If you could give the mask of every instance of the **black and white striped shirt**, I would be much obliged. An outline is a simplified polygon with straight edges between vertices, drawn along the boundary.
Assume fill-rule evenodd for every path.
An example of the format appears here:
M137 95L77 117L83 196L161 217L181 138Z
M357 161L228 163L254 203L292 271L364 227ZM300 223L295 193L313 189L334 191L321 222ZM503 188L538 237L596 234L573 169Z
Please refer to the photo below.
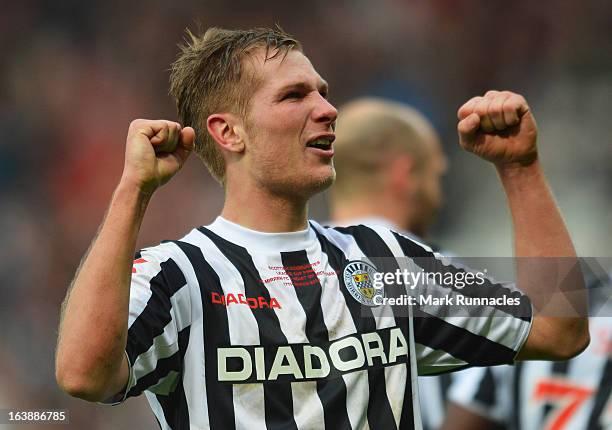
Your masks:
M374 291L362 282L371 257L430 257L429 270L462 270L442 264L427 247L382 227L324 228L313 222L306 231L276 234L255 232L219 218L213 224L193 230L182 239L142 250L135 261L132 278L127 353L130 365L130 377L124 398L145 393L162 429L271 429L402 429L421 428L415 375L437 373L477 365L510 363L527 337L531 318L508 315L493 306L482 318L430 315L431 309L415 309L413 318L382 315L383 307L365 306ZM458 294L451 286L447 294ZM506 287L487 285L493 289Z

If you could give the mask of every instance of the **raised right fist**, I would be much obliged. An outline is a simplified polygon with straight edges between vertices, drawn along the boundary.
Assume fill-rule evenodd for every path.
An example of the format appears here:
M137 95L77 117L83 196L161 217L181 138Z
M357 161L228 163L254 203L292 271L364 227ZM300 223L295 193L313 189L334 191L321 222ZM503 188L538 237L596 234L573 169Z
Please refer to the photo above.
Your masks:
M537 126L526 101L521 95L507 91L488 91L484 96L472 98L458 110L458 129L460 144L463 148L499 166L520 165L524 166L532 164L537 158Z
M194 148L195 132L191 127L182 128L180 124L173 121L137 119L130 124L127 137L124 170L122 179L132 183L146 193L153 193L157 188L170 180L180 169Z

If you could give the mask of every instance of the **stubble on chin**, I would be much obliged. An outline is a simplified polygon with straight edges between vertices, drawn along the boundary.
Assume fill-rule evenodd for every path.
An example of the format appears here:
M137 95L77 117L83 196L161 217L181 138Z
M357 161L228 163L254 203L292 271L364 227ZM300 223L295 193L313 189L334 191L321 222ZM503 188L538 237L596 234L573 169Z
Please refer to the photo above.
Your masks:
M324 191L330 187L334 183L336 175L335 169L332 167L328 175L311 175L307 177L299 177L287 178L284 180L273 180L269 181L266 188L273 194L279 196L292 200L302 200L306 202L315 195Z

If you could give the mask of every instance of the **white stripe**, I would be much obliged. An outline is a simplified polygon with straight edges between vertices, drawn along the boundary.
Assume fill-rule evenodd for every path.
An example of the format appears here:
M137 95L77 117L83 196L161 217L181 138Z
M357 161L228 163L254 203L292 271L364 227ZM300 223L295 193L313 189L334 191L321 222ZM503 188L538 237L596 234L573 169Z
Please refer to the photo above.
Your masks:
M324 323L327 329L330 342L331 341L357 332L356 328L344 297L340 289L338 277L341 275L319 276L322 291L320 301L323 314ZM318 247L307 249L309 262L321 257L321 266L325 272L335 272L329 263L328 256Z
M207 396L206 389L205 358L203 340L203 314L201 292L205 287L199 285L193 266L187 257L176 244L172 244L176 250L173 256L174 260L181 269L189 287L189 292L191 296L191 318L190 337L184 358L183 385L191 425L197 428L209 428L209 422ZM190 233L185 239L194 234Z
M410 384L412 391L412 402L413 408L414 426L416 430L422 429L422 423L420 410L421 410L419 393L418 382L418 376L419 374L417 364L416 342L414 336L414 327L413 320L412 309L410 306L409 310L411 322L409 329L410 366Z
M511 317L506 314L506 316L501 316L497 315L476 317L451 317L437 318L443 320L447 323L488 339L496 343L517 351L523 341L524 334L529 328L529 322L516 318ZM487 307L491 314L496 314L495 309Z
M262 280L280 276L284 276L284 279L275 280L264 285L269 292L271 298L276 298L282 308L273 310L278 318L281 330L287 339L288 343L307 343L308 341L305 331L306 321L307 317L301 305L296 292L290 281L286 276L284 269L275 270L275 268L283 266L280 254L273 255L264 255L253 253L251 255L254 264L257 269ZM309 288L309 286L295 287L298 288Z
M152 392L145 391L145 395L152 410L159 422L162 430L172 430L167 422L161 405L157 399L155 394L151 393Z
M482 307L481 315L488 315L480 317L458 317L445 316L447 308L443 306L435 306L421 306L422 310L450 324L464 329L514 350L518 350L526 337L530 327L530 323L517 318L512 317L506 313L493 307ZM459 365L467 364L461 360L457 360L449 354L442 354L438 353L432 357L425 357L420 355L434 350L429 347L417 348L419 352L417 369L424 374L433 372L437 373L443 368L450 370L448 366L455 362ZM461 292L434 284L418 287L424 290L424 294L434 297L457 296ZM380 227L374 227L377 233L385 239L396 256L402 255L401 247L393 235L385 229ZM411 258L399 258L400 268L415 271L420 271ZM442 360L441 364L430 365L438 359ZM435 254L436 258L440 258L440 254ZM414 241L420 245L425 246L417 241ZM471 269L463 267L466 271ZM443 260L442 264L446 264Z
M602 384L610 382L602 380L603 375L607 361L611 356L602 352L609 349L612 338L611 326L612 320L605 318L589 318L589 319L589 328L592 335L591 341L589 347L576 358L570 361L566 378L571 385L578 387L592 390L592 395L580 405L579 409L572 415L571 420L567 422L568 428L577 427L585 427L593 411L598 390ZM601 419L607 414L611 413L604 408Z
M410 382L414 422L413 423L415 429L422 429L422 424L420 412L420 401L418 381L418 377L417 356L415 346L414 334L413 311L412 306L408 306L409 330L410 369L410 373L405 376L405 378L410 378ZM410 270L414 270L415 266L414 261L406 256L396 238L390 230L381 226L371 226L372 229L382 238L389 248L391 252L396 258L400 269ZM427 246L413 239L413 241L422 246L429 251L432 251ZM396 419L399 427L399 421Z
M518 350L524 339L524 334L529 328L529 322L514 317L492 306L483 306L479 317L464 317L460 316L454 317L445 316L447 312L445 306L423 305L420 309L448 323L465 329L471 332L489 339L514 350ZM418 287L425 295L440 298L448 296L454 298L462 293L449 287L443 287L436 284L426 284L422 283ZM373 227L385 240L392 248L394 255L402 256L401 247L398 251L399 244L388 230L380 227ZM423 270L407 257L398 259L400 267L417 272ZM453 265L467 271L473 270L454 261ZM506 285L505 287L512 291L518 291L515 286ZM488 278L492 282L496 282L492 279ZM418 242L420 246L425 246Z
M371 261L363 252L359 247L353 236L346 234L344 234L336 230L330 228L326 229L319 226L313 223L317 229L324 237L344 253L349 261L356 260L364 261L374 265Z
M330 341L346 335L356 333L357 331L343 294L340 290L340 285L337 277L327 279L324 283L322 298L322 305L324 320L330 335ZM346 404L349 420L353 429L361 429L368 427L367 416L367 410L369 402L369 383L367 370L342 375L347 391L347 397ZM339 249L343 251L350 261L351 256L346 250L352 246L354 251L362 255L356 243L349 240L345 236L331 229L324 229L314 223L318 231ZM322 266L333 270L329 264L328 256L317 248L312 251L312 256L322 255Z
M147 391L158 395L167 396L171 393L174 392L178 384L178 378L180 378L180 373L176 371L172 370L164 376L158 380L156 384L148 389Z
M288 278L284 269L277 269L283 267L282 259L280 254L270 255L264 255L254 252L250 254L262 280L278 277L283 278L263 284L268 290L271 298L276 298L281 307L274 310L279 322L280 328L289 343L309 343L305 330L307 317L297 295L296 288L314 288L309 285L294 287ZM324 428L324 415L323 408L317 392L316 382L298 382L291 383L294 417L298 429L317 428Z
M237 428L266 428L263 384L233 384L233 394L235 423ZM197 235L190 235L184 239L202 249L207 261L218 275L224 294L245 294L245 288L241 273L237 269L224 255L207 236L197 231ZM250 308L246 305L237 304L226 307L228 319L228 328L231 345L260 345L260 340L257 322ZM212 396L216 393L207 393Z
M442 423L445 413L445 406L442 393L440 377L418 377L419 392L419 396L423 401L424 406L422 415L423 421L428 428L438 428Z
M418 375L429 375L451 370L464 365L468 364L468 363L455 357L444 351L430 348L415 341L415 349L418 359L417 361Z
M416 383L412 384L412 379L409 374L407 365L397 365L384 368L386 393L396 425L400 424L403 403L406 392L406 387L409 377L411 380L411 392L414 394L419 393L416 389ZM329 229L321 231L325 236L340 249L347 249L351 250L347 254L347 259L352 260L370 261L358 245L353 236L343 234L334 230ZM377 330L396 326L395 320L392 310L390 306L382 306L372 308ZM402 256L401 249L388 230L379 227L374 229L379 235L383 241L390 245L395 244L395 249L390 250L395 254L397 252ZM418 413L418 398L413 394L413 408L415 413ZM410 368L414 368L414 350L410 357ZM380 235L379 230L385 231L387 237ZM369 397L365 400L366 410L369 401ZM352 320L349 315L348 320ZM413 325L409 323L409 328Z
M448 399L461 405L466 405L473 400L471 393L475 393L480 381L484 375L485 369L481 367L477 367L471 368L456 373L454 378L453 383L448 391ZM421 378L419 379L437 381L438 377L433 377L429 378ZM506 395L510 396L510 390Z
M394 418L397 426L399 427L401 416L403 401L406 394L406 383L400 383L400 381L407 381L408 376L408 367L405 363L387 367L384 370L385 376L387 397L388 397Z
M135 273L132 273L131 280L128 322L128 328L130 328L134 322L145 309L152 294L150 281L161 272L161 263L167 261L170 257L161 252L161 248L168 248L162 244L154 248L145 249L141 251L141 256L146 262L134 265Z
M524 366L521 372L521 381L523 382L520 387L519 398L519 403L521 406L519 417L519 425L521 429L525 428L533 428L535 422L540 428L542 416L542 401L533 401L532 383L524 383L528 381L537 381L543 375L550 375L550 370L552 366L553 362L540 362L538 366Z
M400 232L396 231L399 235L412 242L422 248L429 253L433 253L436 258L444 258L444 256L435 251L429 246L423 242L419 238L412 234L408 232L403 232L405 231ZM377 230L377 232L384 229L379 226L371 226L369 227ZM403 251L399 254L403 255ZM392 235L391 231L388 233Z
M170 299L172 306L169 312L171 319L165 327L163 332L154 338L151 347L145 352L139 355L135 360L133 366L133 370L136 380L146 375L155 370L158 361L171 356L179 350L178 339L178 333L189 325L190 307L189 287L185 285L176 292Z
M321 299L321 304L324 322L327 329L330 341L355 333L357 330L339 285L338 275L334 276L319 276L322 290ZM352 429L361 429L367 426L367 406L369 402L369 384L367 370L353 373L342 375L347 391L347 413ZM333 272L334 270L329 263L328 255L321 251L320 246L317 241L317 247L308 250L308 258L310 262L321 255L321 266L325 272Z
M325 428L323 406L317 392L317 385L316 381L305 381L301 382L291 382L293 404L294 418L298 429L308 430L309 429L321 429Z
M369 391L368 370L362 370L355 372L342 375L346 385L347 397L346 406L351 428L357 430L369 428L367 417L367 411L369 400Z
M386 393L397 427L400 423L404 397L406 394L406 383L409 377L407 365L401 365L391 366L384 369ZM372 308L377 330L396 326L396 323L391 306L386 305ZM347 236L347 242L352 242L350 246L359 249L360 253L356 259L365 260L366 256L365 252L360 248L355 240L352 236ZM377 234L379 230L386 230L389 235L392 234L387 230L380 227L374 230ZM389 238L380 237L386 243Z

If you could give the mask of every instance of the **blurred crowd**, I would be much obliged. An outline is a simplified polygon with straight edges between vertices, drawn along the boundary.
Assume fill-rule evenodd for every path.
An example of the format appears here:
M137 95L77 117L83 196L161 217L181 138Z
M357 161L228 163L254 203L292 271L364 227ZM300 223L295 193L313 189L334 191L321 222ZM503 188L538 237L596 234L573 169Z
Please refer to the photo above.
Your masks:
M456 148L456 110L464 101L489 89L511 89L526 96L539 123L541 154L546 171L581 256L612 256L612 121L612 59L609 42L612 38L612 3L592 0L503 2L432 0L361 0L292 2L280 1L215 0L174 2L150 1L25 1L4 3L0 19L0 235L4 244L0 249L0 408L70 409L71 427L95 429L148 428L157 426L143 399L131 400L125 405L109 408L70 399L57 389L53 376L53 357L61 302L71 279L98 226L122 169L125 135L130 121L136 117L177 119L173 102L168 95L168 69L187 28L272 26L276 23L297 37L320 74L331 84L330 98L337 106L357 95L373 94L406 102L423 111L438 128L451 164L445 182L446 201L432 239L460 255L511 255L510 227L503 196L492 168ZM183 171L155 196L143 227L139 247L182 236L192 227L209 223L221 209L223 193L196 157L192 157ZM326 219L325 197L319 197L311 209L311 217Z

